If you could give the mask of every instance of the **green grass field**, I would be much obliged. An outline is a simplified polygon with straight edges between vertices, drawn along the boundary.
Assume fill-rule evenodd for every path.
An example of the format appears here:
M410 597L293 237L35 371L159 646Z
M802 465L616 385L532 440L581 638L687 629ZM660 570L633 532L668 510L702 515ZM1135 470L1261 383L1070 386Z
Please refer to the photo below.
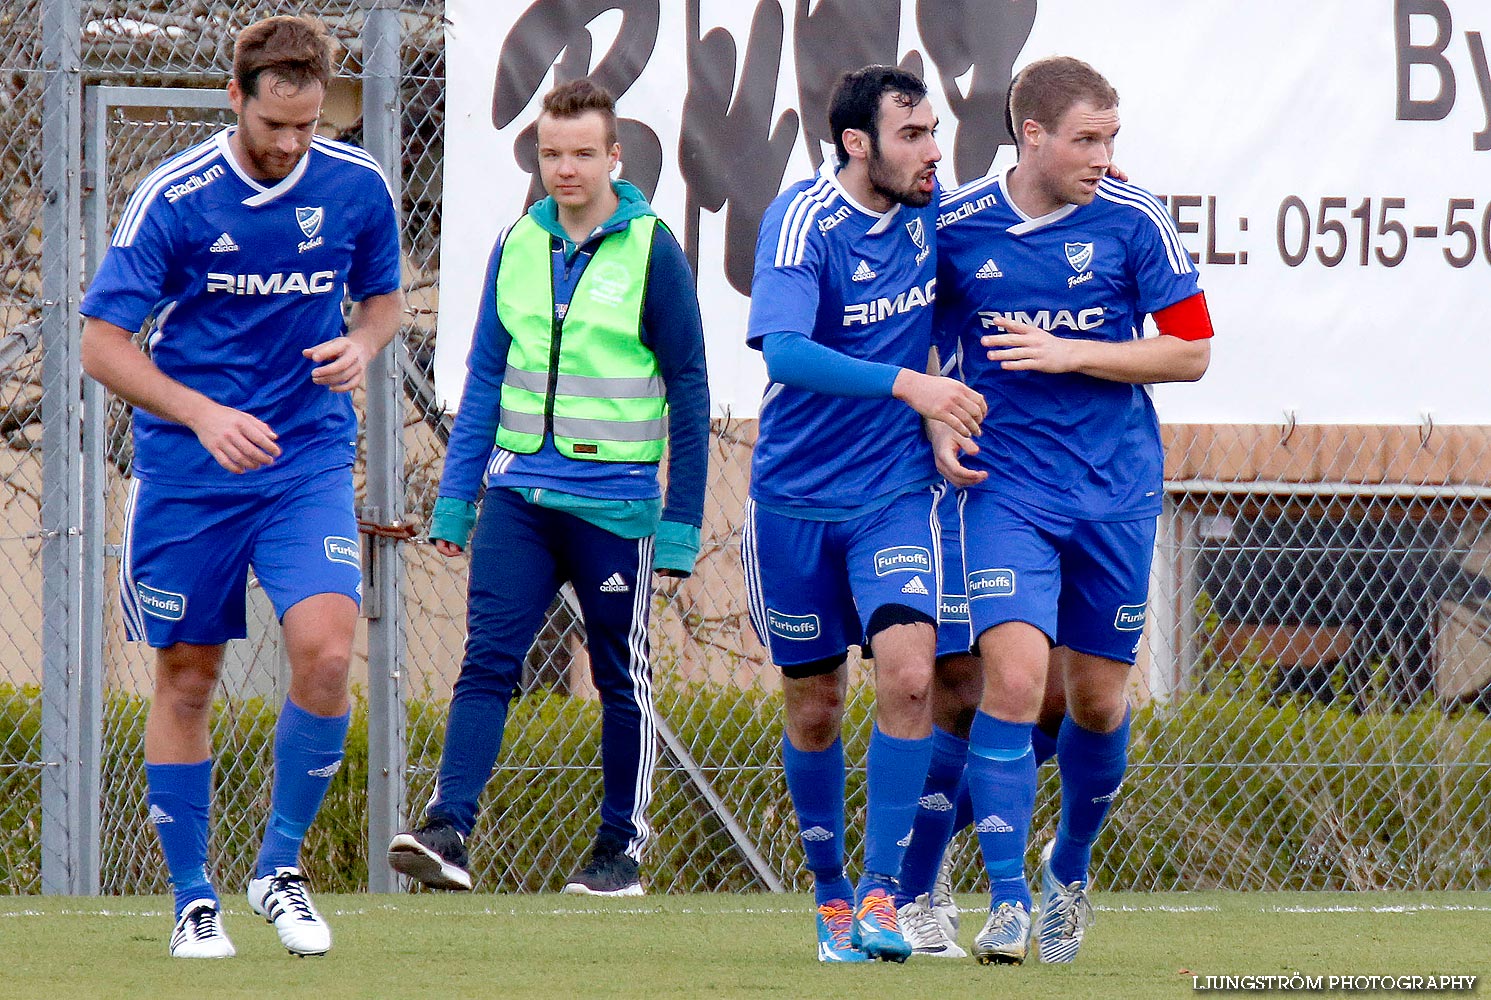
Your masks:
M824 967L814 960L808 895L690 895L603 901L552 895L319 896L318 902L334 928L335 949L323 959L292 959L279 945L271 927L250 914L241 896L229 899L226 926L239 952L232 961L188 962L168 959L169 903L166 897L0 898L0 997L105 1000L116 998L399 998L533 997L556 1000L596 997L847 997L876 994L891 997L1143 998L1194 996L1193 975L1491 975L1491 897L1483 893L1255 893L1097 894L1097 921L1076 964L1069 966L980 967L973 961L915 960L903 966L876 964ZM965 897L961 940L967 947L982 922L977 897Z

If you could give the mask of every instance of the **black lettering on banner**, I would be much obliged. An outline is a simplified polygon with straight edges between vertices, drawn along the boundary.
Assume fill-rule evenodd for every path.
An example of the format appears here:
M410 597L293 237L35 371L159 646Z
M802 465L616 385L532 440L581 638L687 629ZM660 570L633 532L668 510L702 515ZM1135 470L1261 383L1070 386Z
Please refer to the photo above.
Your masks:
M1394 0L1394 22L1397 76L1397 119L1420 121L1442 120L1449 114L1455 102L1456 86L1454 71L1444 53L1451 39L1452 23L1449 7L1443 0ZM1437 75L1439 84L1436 96L1429 100L1415 99L1411 91L1411 70L1414 65L1429 67ZM1411 25L1413 17L1431 17L1435 27L1434 41L1427 45L1413 45L1411 39Z
M1014 143L1005 115L1013 64L1030 36L1038 5L1036 0L1007 0L994 6L975 0L919 0L917 11L918 29L928 56L938 70L947 107L956 120L953 147L953 168L959 183L987 174L1001 145ZM957 81L971 71L966 94L960 90Z
M535 0L512 26L500 50L493 93L492 124L502 130L521 114L541 88L550 67L555 69L555 82L566 82L588 76L618 99L634 84L649 61L657 41L660 16L657 0ZM617 124L623 155L622 176L652 198L661 172L661 145L655 132L640 120L619 118ZM513 140L516 163L532 177L525 205L539 200L544 194L538 174L535 125L530 124ZM620 10L623 20L612 48L592 67L592 41L588 25L603 13Z
M1473 148L1477 151L1491 151L1491 68L1488 64L1487 53L1479 32L1466 32L1466 38L1486 118L1485 127L1473 136Z
M809 14L810 0L796 0L794 16L794 54L799 96L799 109L807 151L815 168L822 164L822 144L834 145L828 122L828 99L837 80L845 72L870 64L894 64L898 53L901 0L820 0ZM922 76L921 60L915 53L910 53L903 67Z
M700 38L700 0L688 0L687 92L683 102L678 164L688 190L684 246L697 273L700 209L716 213L726 206L724 267L727 280L740 294L749 295L754 265L754 244L762 215L780 189L800 121L791 109L771 121L782 54L784 19L779 3L767 0L756 6L739 81L735 80L737 45L729 31L716 27Z

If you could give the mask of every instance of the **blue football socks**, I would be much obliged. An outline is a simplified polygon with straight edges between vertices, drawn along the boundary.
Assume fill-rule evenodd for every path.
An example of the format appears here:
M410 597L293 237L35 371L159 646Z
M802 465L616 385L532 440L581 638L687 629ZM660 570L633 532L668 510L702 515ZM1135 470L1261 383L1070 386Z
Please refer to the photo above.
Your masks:
M782 757L786 782L797 818L807 866L814 876L814 888L817 906L837 898L852 902L852 888L844 873L844 797L845 769L842 740L837 740L823 751L799 751L784 734L782 741Z
M867 757L867 800L863 875L859 885L859 898L876 886L894 892L922 788L925 783L932 751L932 738L904 739L886 735L877 724L872 731Z
M298 867L300 846L307 830L314 819L331 781L341 764L349 721L349 712L332 718L313 715L286 699L278 721L274 746L275 773L271 797L271 809L262 846L254 870L256 878L271 874L277 867Z
M1058 762L1061 778L1061 817L1051 857L1052 872L1062 884L1087 880L1093 844L1117 794L1126 770L1130 717L1127 712L1122 722L1112 733L1100 733L1085 729L1068 717L1063 720L1058 739Z
M896 900L898 907L915 900L918 895L932 892L945 850L954 832L954 815L968 754L968 741L934 726L931 737L931 756L926 779L913 822L911 843L906 849L902 863Z
M1029 913L1033 904L1024 871L1024 857L1034 805L1036 786L1036 766L1031 747L1032 724L1007 722L981 711L976 714L970 736L967 775L976 829L991 887L993 907L1005 902L1023 904Z
M213 762L209 759L190 764L146 763L147 797L150 821L155 825L165 858L175 897L175 911L178 918L186 904L202 898L219 900L206 871L208 836L208 824Z

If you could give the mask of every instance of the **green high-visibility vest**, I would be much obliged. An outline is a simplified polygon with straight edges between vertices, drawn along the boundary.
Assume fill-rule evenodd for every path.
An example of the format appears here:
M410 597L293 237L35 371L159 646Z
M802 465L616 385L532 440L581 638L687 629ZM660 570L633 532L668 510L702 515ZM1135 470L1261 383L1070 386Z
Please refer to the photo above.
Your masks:
M625 229L604 237L583 272L562 320L555 312L550 234L525 214L504 241L495 290L498 315L512 339L500 395L501 412L496 444L512 452L536 453L548 433L561 453L574 459L620 462L658 462L662 458L667 429L665 392L655 354L641 342L641 322L656 216L634 218Z

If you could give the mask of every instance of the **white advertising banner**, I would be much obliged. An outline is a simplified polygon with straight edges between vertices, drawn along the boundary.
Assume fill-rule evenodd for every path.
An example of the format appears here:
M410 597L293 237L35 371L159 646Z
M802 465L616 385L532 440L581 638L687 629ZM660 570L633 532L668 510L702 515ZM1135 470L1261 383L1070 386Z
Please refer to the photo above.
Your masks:
M1217 333L1210 372L1200 383L1157 388L1162 420L1179 423L1372 423L1491 424L1491 68L1491 5L1483 0L1267 0L1228 4L1165 0L543 0L528 4L449 0L447 118L437 387L447 406L457 403L486 260L498 233L540 195L532 128L543 93L556 83L588 74L617 95L624 177L640 187L683 243L698 275L715 411L753 417L766 379L759 355L743 346L754 241L762 211L777 192L814 171L828 148L826 102L838 73L870 62L898 63L923 74L940 121L941 183L948 188L1014 162L1002 111L1013 72L1050 53L1075 55L1097 66L1119 91L1122 128L1115 157L1134 182L1163 198L1201 272Z

